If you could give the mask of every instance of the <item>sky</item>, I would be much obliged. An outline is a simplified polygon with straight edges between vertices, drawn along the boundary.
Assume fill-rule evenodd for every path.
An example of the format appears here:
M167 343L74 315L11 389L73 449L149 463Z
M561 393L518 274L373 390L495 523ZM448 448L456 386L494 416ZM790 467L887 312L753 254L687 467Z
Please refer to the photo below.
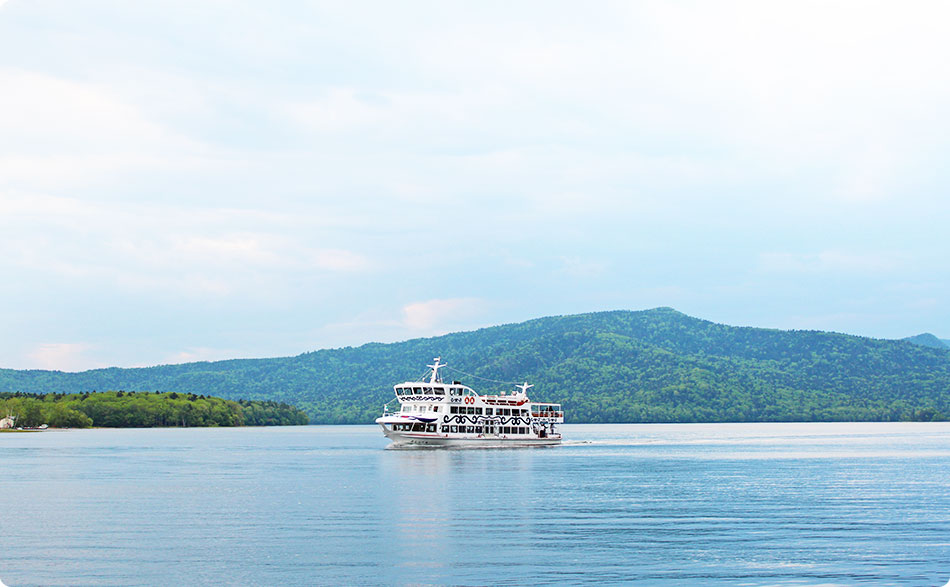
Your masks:
M668 306L697 317L733 325L825 330L894 339L928 331L950 339L950 67L949 4L942 2L807 1L419 2L0 0L0 368L76 370L235 358L285 356L326 348L403 340L553 315Z

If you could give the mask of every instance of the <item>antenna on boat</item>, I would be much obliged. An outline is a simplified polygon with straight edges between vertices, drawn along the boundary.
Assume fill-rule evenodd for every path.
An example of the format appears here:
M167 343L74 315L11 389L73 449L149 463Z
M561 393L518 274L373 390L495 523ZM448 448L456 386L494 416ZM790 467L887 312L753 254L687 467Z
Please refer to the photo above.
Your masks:
M446 366L446 364L440 364L440 357L435 357L433 365L427 365L432 371L430 383L440 383L442 382L441 378L438 373L439 369Z
M526 395L528 389L534 386L530 385L526 382L523 384L515 386L519 389L520 389L521 393Z

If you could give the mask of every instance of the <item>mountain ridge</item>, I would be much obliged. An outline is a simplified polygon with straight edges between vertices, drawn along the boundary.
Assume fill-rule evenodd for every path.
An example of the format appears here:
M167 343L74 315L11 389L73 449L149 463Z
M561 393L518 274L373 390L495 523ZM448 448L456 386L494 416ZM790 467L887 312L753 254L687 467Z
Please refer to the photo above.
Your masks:
M260 399L282 401L305 409L314 423L368 423L392 397L392 384L419 377L432 357L441 355L453 370L496 381L530 381L539 401L562 401L569 422L650 422L836 420L932 420L950 416L950 349L929 348L906 340L884 340L830 332L730 326L692 317L667 307L638 311L617 310L547 317L425 338L312 351L291 357L210 361L125 369L113 367L76 373L0 369L0 391L51 392L117 389L170 391L211 394L230 399ZM465 378L453 375L481 392L512 388Z
M933 334L928 332L929 333L923 333L901 339L902 340L923 346L942 349L950 349L950 345L945 341L940 339Z

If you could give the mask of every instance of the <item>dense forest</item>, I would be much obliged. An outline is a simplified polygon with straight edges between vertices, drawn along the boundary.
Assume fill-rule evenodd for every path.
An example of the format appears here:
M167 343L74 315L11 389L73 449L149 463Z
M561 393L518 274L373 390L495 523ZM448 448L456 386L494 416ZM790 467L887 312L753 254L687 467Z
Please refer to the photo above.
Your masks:
M57 428L119 427L215 427L289 425L302 425L310 423L306 414L289 405L270 401L234 401L194 394L134 392L115 391L99 393L91 392L69 394L57 393L42 394L0 393L0 417L14 415L17 427L37 427L45 424Z
M482 392L513 389L513 385L487 381L527 381L535 385L531 395L535 400L562 402L569 422L684 422L761 421L934 420L950 418L950 348L922 345L912 340L883 340L817 331L788 331L728 326L693 318L666 307L639 312L619 311L546 318L425 339L310 352L295 357L233 360L127 369L111 368L76 373L0 370L0 392L83 392L94 389L147 389L284 402L304 409L313 423L370 423L393 396L392 385L421 377L435 355L450 365L445 374Z

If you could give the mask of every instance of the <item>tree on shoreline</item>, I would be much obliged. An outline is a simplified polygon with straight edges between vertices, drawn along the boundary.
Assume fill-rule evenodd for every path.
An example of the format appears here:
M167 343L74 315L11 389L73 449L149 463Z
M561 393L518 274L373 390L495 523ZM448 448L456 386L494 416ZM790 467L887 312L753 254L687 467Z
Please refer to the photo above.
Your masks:
M35 427L45 424L55 428L120 427L127 428L160 427L212 427L302 425L310 423L306 414L292 406L272 401L228 400L216 397L191 395L183 396L176 393L139 393L119 391L68 394L54 393L44 394L0 393L0 412L16 415L18 426Z

